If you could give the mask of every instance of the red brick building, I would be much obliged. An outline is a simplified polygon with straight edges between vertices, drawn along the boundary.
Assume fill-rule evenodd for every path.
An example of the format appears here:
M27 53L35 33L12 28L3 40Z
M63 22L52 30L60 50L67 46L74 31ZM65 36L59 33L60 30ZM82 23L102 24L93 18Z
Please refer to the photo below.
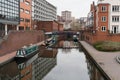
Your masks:
M37 25L36 29L39 30L44 30L46 32L51 32L56 31L63 30L63 25L55 21L40 21L36 23L38 24Z
M32 21L32 17L31 19L32 13L32 0L20 0L20 21L19 30L28 30L32 29L31 23Z
M58 24L58 29L59 31L63 31L64 29L63 24L59 23Z
M109 2L106 0L102 1L98 1L98 3L96 6L93 1L93 4L91 4L91 8L89 14L88 12L88 16L86 24L85 31L83 31L82 38L85 38L83 39L90 43L94 43L100 41L111 41L120 42L120 19L115 17L115 18L114 20L114 16L120 16L120 14L114 13L112 9L114 9L114 5L118 5L117 3L111 4L114 2L111 2L113 1ZM119 0L118 2L120 2ZM119 5L120 7L120 4Z

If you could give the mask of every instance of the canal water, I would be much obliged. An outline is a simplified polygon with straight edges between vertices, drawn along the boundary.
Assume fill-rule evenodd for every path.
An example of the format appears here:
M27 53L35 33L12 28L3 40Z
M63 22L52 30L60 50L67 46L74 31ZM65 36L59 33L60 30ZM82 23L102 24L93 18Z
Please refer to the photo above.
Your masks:
M40 52L35 55L32 57L28 59L19 59L12 61L9 63L5 65L0 67L0 80L107 80L101 73L91 60L90 60L88 56L86 56L84 52L83 52L78 44L79 43L75 43L72 41L61 41L56 45L57 47L52 48L48 48L40 47ZM72 49L70 48L71 46L72 48Z

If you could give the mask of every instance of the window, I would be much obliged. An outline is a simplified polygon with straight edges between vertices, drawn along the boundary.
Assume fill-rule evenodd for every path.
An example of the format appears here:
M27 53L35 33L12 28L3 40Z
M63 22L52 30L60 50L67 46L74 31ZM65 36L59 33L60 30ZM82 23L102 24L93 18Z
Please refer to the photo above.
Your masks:
M25 3L26 5L30 5L30 4L27 0Z
M101 31L106 31L106 26L102 26Z
M20 8L20 12L24 12L24 9L22 8Z
M24 26L19 26L19 30L24 30Z
M103 12L107 11L106 6L102 6L102 12Z
M25 19L25 22L30 22L30 19Z
M119 22L119 16L112 16L112 22Z
M24 0L20 0L20 2L24 2Z
M114 6L112 6L112 11L115 12L119 12L120 10L120 6L116 5Z
M4 20L6 20L2 23L6 23L6 21L10 21L10 23L7 24L11 24L11 20L12 21L16 23L15 24L19 22L19 8L20 10L18 3L19 5L19 0L0 0L0 18Z
M115 33L119 33L119 26L117 25L113 26L112 27L112 33L117 34Z
M104 16L102 16L102 22L105 22L106 21L106 17Z
M26 14L30 14L30 11L26 10L25 11Z
M20 18L20 21L24 21L24 18Z

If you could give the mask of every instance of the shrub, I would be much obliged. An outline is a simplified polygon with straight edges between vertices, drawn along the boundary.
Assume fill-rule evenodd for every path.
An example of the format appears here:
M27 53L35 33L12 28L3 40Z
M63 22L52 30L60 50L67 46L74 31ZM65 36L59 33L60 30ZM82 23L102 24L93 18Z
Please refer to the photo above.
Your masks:
M108 41L100 41L102 42L97 42L92 45L98 50L103 51L120 51L120 42L116 42Z

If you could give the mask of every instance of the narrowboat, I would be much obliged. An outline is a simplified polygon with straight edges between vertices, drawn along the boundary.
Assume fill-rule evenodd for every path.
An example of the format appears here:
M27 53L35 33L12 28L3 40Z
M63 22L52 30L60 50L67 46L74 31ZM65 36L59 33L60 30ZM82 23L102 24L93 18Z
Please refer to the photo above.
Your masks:
M73 41L76 42L78 42L78 39L76 35L73 36Z
M16 58L28 58L34 55L38 52L38 45L32 45L28 46L25 46L18 50L17 49Z

